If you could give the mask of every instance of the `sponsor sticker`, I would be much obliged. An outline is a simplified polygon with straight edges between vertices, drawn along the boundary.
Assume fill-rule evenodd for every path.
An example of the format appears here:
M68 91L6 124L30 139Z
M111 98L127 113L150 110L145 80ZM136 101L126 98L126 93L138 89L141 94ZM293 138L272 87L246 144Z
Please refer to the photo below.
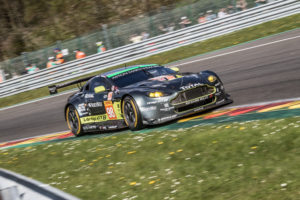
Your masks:
M102 107L103 105L103 103L101 102L96 102L94 103L88 103L88 107L94 108L97 107Z
M174 107L169 107L165 108L161 108L160 111L164 111L165 112L170 111L174 109Z
M217 104L217 105L222 103L226 100L224 99L221 100L215 103Z
M108 129L117 129L119 127L116 125L112 125L108 126Z
M143 112L152 111L157 109L157 107L155 106L152 106L148 107L142 107L139 109Z
M99 126L98 128L101 130L107 130L107 126Z
M147 102L147 105L157 104L160 103L164 103L168 101L168 99L166 98L164 99L159 99L155 101L153 101Z
M117 86L112 86L111 89L113 92L118 92L119 90Z
M178 116L176 115L169 115L171 116L167 116L159 119L160 122L168 120L170 120L174 119Z
M137 68L133 69L134 68L126 70L120 73L121 72L117 72L117 74L111 74L106 77L110 78L113 79L113 80L127 75L133 73L134 73L138 71L140 71L146 69L142 66L140 67L135 67ZM155 68L159 66L156 65L152 65L154 66L147 65L149 66L144 66L148 68L147 69Z
M107 98L108 101L111 101L112 100L113 92L109 92Z
M95 125L85 125L84 127L83 125L83 130L93 130L97 129L97 126Z
M209 96L205 96L203 97L189 101L185 103L187 105L199 102L200 101L206 100L207 99L212 97Z
M94 98L94 94L85 94L85 98Z
M192 111L197 112L204 109L204 107L200 107L195 109Z
M151 88L164 87L168 87L166 85L162 84L155 84L157 85L152 85Z
M82 124L93 123L98 122L102 122L107 120L107 115L105 114L103 115L99 115L89 116L83 117L80 119Z
M163 76L155 77L150 79L150 80L163 81L172 80L177 78L173 75L165 75Z
M117 117L113 107L112 101L104 101L104 103L105 109L109 119L111 120L113 119L117 119Z
M84 103L80 103L82 104L78 104L78 111L81 112L87 111L86 110Z
M86 111L82 111L81 114L82 115L88 115L91 114Z

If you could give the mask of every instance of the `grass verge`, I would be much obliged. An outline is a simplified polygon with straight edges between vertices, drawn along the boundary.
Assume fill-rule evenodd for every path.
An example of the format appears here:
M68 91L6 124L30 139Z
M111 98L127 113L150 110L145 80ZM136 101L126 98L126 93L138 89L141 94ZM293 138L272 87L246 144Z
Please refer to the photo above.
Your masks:
M261 120L201 126L185 129L162 131L155 131L147 134L129 133L105 137L92 138L39 145L32 147L11 149L0 151L1 158L0 163L1 167L17 172L49 184L84 199L174 199L273 199L295 199L299 198L300 178L299 168L300 158L299 154L300 132L299 128L300 122L300 116L290 118L271 120Z
M128 63L127 65L152 63L165 64L193 56L224 48L239 44L274 34L294 29L300 27L300 14L296 14L285 18L268 22L248 28L229 34L222 36L214 38L201 42L196 43L159 54L151 56ZM48 88L44 87L35 90L29 91L0 99L0 108L13 105L27 101L47 96L49 95ZM95 75L121 66L115 66L115 67L87 75L85 76ZM71 89L76 87L72 86L60 91Z

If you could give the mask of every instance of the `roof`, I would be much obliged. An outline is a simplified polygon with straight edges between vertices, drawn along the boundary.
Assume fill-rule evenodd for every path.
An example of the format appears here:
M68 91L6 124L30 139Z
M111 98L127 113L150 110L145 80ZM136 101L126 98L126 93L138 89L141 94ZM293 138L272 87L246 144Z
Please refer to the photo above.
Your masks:
M126 67L121 68L107 72L101 75L108 77L109 78L116 76L125 72L127 72L135 69L148 67L159 66L158 64L147 64L143 65L137 65Z

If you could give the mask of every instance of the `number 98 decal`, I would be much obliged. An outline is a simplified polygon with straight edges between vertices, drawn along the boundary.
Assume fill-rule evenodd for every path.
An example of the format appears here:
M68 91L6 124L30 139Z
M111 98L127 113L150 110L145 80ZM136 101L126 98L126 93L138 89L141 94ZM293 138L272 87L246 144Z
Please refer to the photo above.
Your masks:
M113 119L117 119L117 117L113 108L113 106L112 101L104 101L105 109L109 119L111 120Z

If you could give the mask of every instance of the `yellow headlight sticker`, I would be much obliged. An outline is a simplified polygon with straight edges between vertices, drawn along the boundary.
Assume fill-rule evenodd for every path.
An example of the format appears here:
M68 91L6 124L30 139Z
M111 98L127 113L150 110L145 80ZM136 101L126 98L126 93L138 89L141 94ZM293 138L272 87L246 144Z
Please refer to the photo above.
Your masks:
M149 95L149 97L154 98L163 97L164 96L162 92L150 92Z
M215 76L211 75L208 77L208 81L212 83L213 82L217 79Z

